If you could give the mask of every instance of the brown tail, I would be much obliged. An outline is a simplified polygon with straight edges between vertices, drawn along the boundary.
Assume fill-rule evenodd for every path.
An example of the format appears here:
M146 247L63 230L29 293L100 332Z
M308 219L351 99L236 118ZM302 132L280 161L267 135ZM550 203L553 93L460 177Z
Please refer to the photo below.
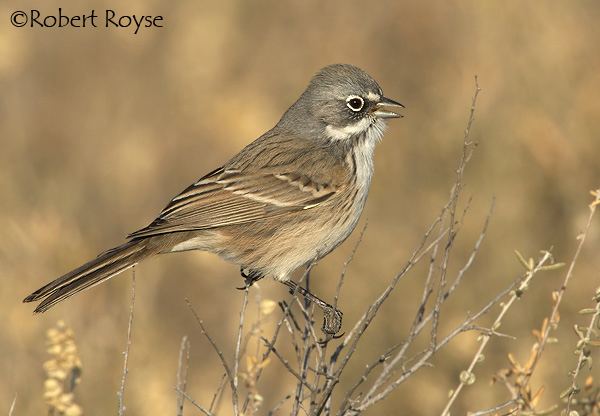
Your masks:
M35 314L44 312L59 302L81 291L98 284L135 265L155 252L147 249L145 239L131 241L107 251L87 263L49 283L26 297L23 302L43 301L34 310Z

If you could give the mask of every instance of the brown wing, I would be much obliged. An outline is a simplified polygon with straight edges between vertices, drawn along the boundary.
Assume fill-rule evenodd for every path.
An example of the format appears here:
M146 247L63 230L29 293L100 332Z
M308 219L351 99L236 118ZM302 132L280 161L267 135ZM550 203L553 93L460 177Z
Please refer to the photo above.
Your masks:
M232 169L220 168L210 173L196 182L170 201L157 218L148 226L129 235L130 239L174 232L209 229L230 225L257 221L292 210L301 210L313 207L326 200L338 191L339 187L336 183L324 183L311 178L306 175L293 172L289 166L279 166L260 169L249 172ZM332 175L334 179L340 175Z

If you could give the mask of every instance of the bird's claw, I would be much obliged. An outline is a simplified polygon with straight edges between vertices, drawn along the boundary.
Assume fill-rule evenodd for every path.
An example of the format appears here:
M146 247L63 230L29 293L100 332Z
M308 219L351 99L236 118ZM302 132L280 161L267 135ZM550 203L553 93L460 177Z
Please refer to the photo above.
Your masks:
M332 335L334 339L341 337L344 334L342 334L337 337L335 335L341 330L343 313L339 310L330 306L323 309L324 316L322 330L326 335Z
M249 270L242 267L239 272L244 279L244 287L236 287L237 290L246 290L252 286L259 280L265 277L261 273L254 270Z

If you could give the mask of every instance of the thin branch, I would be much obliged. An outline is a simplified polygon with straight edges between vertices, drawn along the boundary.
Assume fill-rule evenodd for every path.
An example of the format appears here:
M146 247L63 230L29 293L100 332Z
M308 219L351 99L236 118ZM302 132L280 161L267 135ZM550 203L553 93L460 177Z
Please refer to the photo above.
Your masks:
M227 373L223 373L217 389L214 394L210 404L209 411L212 413L214 413L220 401L220 399L225 388L225 385L228 378Z
M572 381L567 400L567 409L566 413L569 414L572 400L579 390L577 384L577 380L580 370L588 359L586 353L586 347L592 336L594 325L600 318L600 287L596 292L594 299L596 302L596 307L586 331L584 338L578 342L582 344L579 349L577 364L575 368L572 372ZM590 213L586 227L579 240L579 244L566 276L558 298L556 302L558 304L561 299L573 269L576 261L589 229L597 207L600 203L600 189L592 192L595 199L590 205ZM557 308L556 303L554 308ZM551 322L553 321L551 316Z
M176 379L176 390L178 391L185 392L187 384L187 380L188 366L190 354L190 344L187 336L185 334L181 340L178 363ZM177 416L183 416L184 402L184 398L182 394L178 392L177 397Z
M443 237L443 234L438 237L426 247L424 247L431 233L442 219L437 217L426 232L419 246L413 252L410 258L402 269L393 278L389 284L362 316L335 351L332 357L332 361L335 362L336 358L344 347L350 345L349 352L341 362L340 367L346 363L350 358L358 342L358 340L366 330L381 306L389 296L401 278L405 276L422 258L426 254L436 246Z
M308 333L311 337L313 342L312 344L317 352L318 358L323 359L323 352L317 335L315 331L314 324L312 317L314 310L311 304L310 313L298 298L296 298L296 302L298 305L305 319L308 323L305 327Z
M13 414L16 404L17 398L17 394L15 393L13 400L9 409L8 416L13 416Z
M316 343L309 344L310 334L310 329L314 324L313 319L314 305L313 307L306 297L304 300L304 307L296 296L296 301L302 311L305 322L305 324L302 336L302 348L303 354L300 366L300 375L293 401L291 416L297 416L304 400L304 385L308 385L308 367L311 353ZM310 289L310 273L306 273L305 287L308 292ZM310 312L306 309L310 307Z
M132 282L130 306L130 311L128 323L127 337L126 348L125 346L124 357L123 371L122 375L120 388L117 393L118 399L118 415L123 416L126 410L124 400L124 396L125 392L126 382L128 371L128 364L129 352L131 344L131 340L132 326L134 316L135 294L135 265L132 269Z
M277 324L273 335L269 344L274 346L276 342L280 333L281 328L286 319L289 314L289 308L286 303L284 306L280 302L279 305L283 311L283 315L280 319ZM271 352L271 348L267 348L267 349L263 354L261 358L261 362L265 362L268 358ZM245 413L250 402L250 398L247 396L242 407L242 414L246 414ZM255 379L255 382L258 383L263 371L263 367L258 369Z
M354 394L359 387L365 382L366 382L371 373L377 368L382 365L390 358L392 353L398 349L402 345L406 345L409 341L404 341L401 343L396 344L379 356L376 360L371 363L366 365L363 374L348 391L340 407L342 409L342 413L350 407L350 403Z
M428 363L429 359L458 335L463 332L468 331L472 324L474 322L489 311L493 307L500 302L500 300L516 287L519 281L515 281L508 287L499 293L475 314L469 317L460 324L445 337L437 343L434 348L429 347L421 353L420 358L411 366L402 372L401 376L391 383L386 386L380 393L371 397L365 397L358 406L352 408L352 410L362 412L367 408L382 400L413 374Z
M296 319L292 313L289 304L286 302L281 302L280 305L283 305L287 312L283 317L283 322L285 323L285 327L290 335L291 341L295 353L298 364L299 366L301 362L301 350L300 345L296 337L296 331L301 332L300 327Z
M298 382L294 399L291 415L296 416L298 415L299 411L302 407L302 403L304 400L304 391L303 386L308 385L307 377L308 371L308 364L312 350L312 346L307 346L304 351L304 355L301 367L300 381ZM308 336L305 337L308 339Z
M589 206L590 211L584 231L578 237L579 243L577 247L573 258L569 266L560 289L556 292L554 306L550 316L549 323L544 330L531 366L531 372L525 376L525 383L528 383L540 359L549 337L550 331L558 326L559 316L559 307L570 280L573 274L573 271L591 226L594 215L597 207L600 203L600 190L592 191L595 200Z
M235 385L234 378L232 371L227 363L223 353L219 348L216 343L207 331L202 320L199 317L189 300L186 298L185 300L188 306L195 318L201 329L201 333L205 336L220 359L228 378L231 390L232 390L232 396L237 396L237 386ZM234 414L237 416L237 412L239 409L234 405Z
M429 298L433 291L432 283L439 241L445 234L445 229L440 234L436 244L433 247L430 258L427 277L424 284L422 297L410 329L408 337L403 341L394 345L381 355L373 362L367 365L363 374L351 388L347 393L340 408L343 410L338 414L343 414L344 410L348 409L352 397L359 386L365 382L373 370L387 362L391 355L401 347L400 357L403 357L406 351L411 344L424 327L427 322L431 319L433 312L423 319L425 308Z
M487 215L485 221L484 225L467 261L466 261L465 265L461 268L452 284L444 295L446 298L450 296L459 285L462 281L463 277L472 265L480 249L482 243L487 233L488 226L494 211L495 207L495 197L494 197L491 204Z
M248 286L244 289L244 293L243 300L240 315L238 328L236 345L234 355L233 385L232 396L234 415L238 415L239 411L238 396L238 375L240 355L240 351L241 343L243 332L243 328L248 300L248 292L249 288Z
M306 382L306 380L301 377L301 375L292 368L288 360L284 358L270 342L265 338L261 336L261 339L265 344L275 355L284 366L290 374L292 374L302 385L307 387L311 391L315 391L315 388Z
M525 277L519 285L518 289L511 292L509 300L503 305L501 310L491 327L491 330L494 331L499 328L504 317L515 301L519 299L528 286L533 277L537 274L552 257L550 252L546 251L542 258L541 258L533 269L527 271ZM468 376L472 375L475 366L480 360L483 355L483 352L491 338L491 334L482 334L479 348L465 371ZM462 390L470 381L471 377L460 377L460 381L458 385L453 391L448 401L441 414L443 416L449 416L451 407Z
M481 89L478 83L478 76L474 75L475 89L472 99L470 111L466 127L464 131L462 152L458 167L455 173L455 181L451 191L448 213L449 213L449 221L447 237L447 243L444 248L442 259L438 296L434 306L433 317L431 331L431 345L434 349L437 341L438 323L444 296L444 289L446 285L446 278L451 249L454 247L454 241L458 232L455 228L455 220L456 210L461 192L464 186L463 181L466 166L472 155L473 147L473 143L470 139L470 133L474 118L477 101Z
M497 405L491 408L475 412L471 412L466 415L468 416L483 416L491 414L496 414L498 411L503 409L514 404L516 400L512 399L511 399L503 403Z
M368 225L366 221L360 233L359 237L352 250L349 256L346 260L343 265L342 271L339 278L334 298L333 307L335 310L337 307L339 296L347 271L348 267L353 260L358 248L362 241L366 230Z
M204 415L209 416L215 416L212 412L206 409L199 404L193 399L184 391L180 390L176 388L177 393L181 394L185 399L189 401L192 405L202 412Z
M594 328L600 320L600 286L596 291L594 298L596 302L596 306L593 310L593 313L584 336L579 339L576 351L578 350L578 358L576 366L570 373L572 377L572 381L567 402L567 415L570 410L571 401L580 390L580 389L577 385L577 379L580 371L588 361L591 368L591 361L589 357L590 352L588 346L594 333Z
M440 285L433 310L423 320L422 315L431 292L427 287L431 279L434 261L434 256L432 258L428 275L423 295L422 302L419 306L408 337L400 350L396 355L385 367L381 374L373 384L366 397L370 397L374 395L376 391L388 381L396 367L404 358L408 349L415 339L421 332L429 321L432 321L430 347L432 351L436 350L439 313L442 304L447 301L452 292L462 280L463 275L473 262L480 249L482 242L486 236L490 220L493 213L494 206L494 202L492 202L480 234L468 259L465 265L459 272L452 285L448 291L444 291L445 283ZM440 280L445 280L445 270L442 265ZM444 253L445 257L449 252L447 244ZM447 258L444 257L443 261L447 266Z
M476 331L484 335L490 336L490 337L494 336L500 338L504 338L512 340L517 340L517 337L515 336L504 333L499 332L490 328L484 327L477 325L471 325L470 329L468 330Z
M282 407L285 402L291 398L291 396L292 395L288 394L275 405L267 414L268 416L272 416L273 415Z
M347 351L340 362L335 372L328 380L321 398L311 414L314 416L321 414L333 391L338 382L341 374L356 350L356 347L359 341L383 304L395 288L398 282L420 261L423 256L435 246L443 236L437 238L427 246L426 245L432 232L442 220L443 210L441 214L435 219L425 233L420 243L414 251L405 265L392 279L388 285L369 308L363 314L352 329L333 353L330 358L330 365L335 365L342 350L347 347Z

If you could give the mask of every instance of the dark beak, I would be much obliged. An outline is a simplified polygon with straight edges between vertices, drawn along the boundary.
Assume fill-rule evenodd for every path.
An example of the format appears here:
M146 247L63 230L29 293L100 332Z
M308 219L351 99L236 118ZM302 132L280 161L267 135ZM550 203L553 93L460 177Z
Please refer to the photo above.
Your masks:
M380 101L376 105L376 109L373 114L378 117L383 119L392 118L399 118L403 117L403 116L395 112L387 110L386 107L406 108L405 106L398 102L389 98L382 97Z

